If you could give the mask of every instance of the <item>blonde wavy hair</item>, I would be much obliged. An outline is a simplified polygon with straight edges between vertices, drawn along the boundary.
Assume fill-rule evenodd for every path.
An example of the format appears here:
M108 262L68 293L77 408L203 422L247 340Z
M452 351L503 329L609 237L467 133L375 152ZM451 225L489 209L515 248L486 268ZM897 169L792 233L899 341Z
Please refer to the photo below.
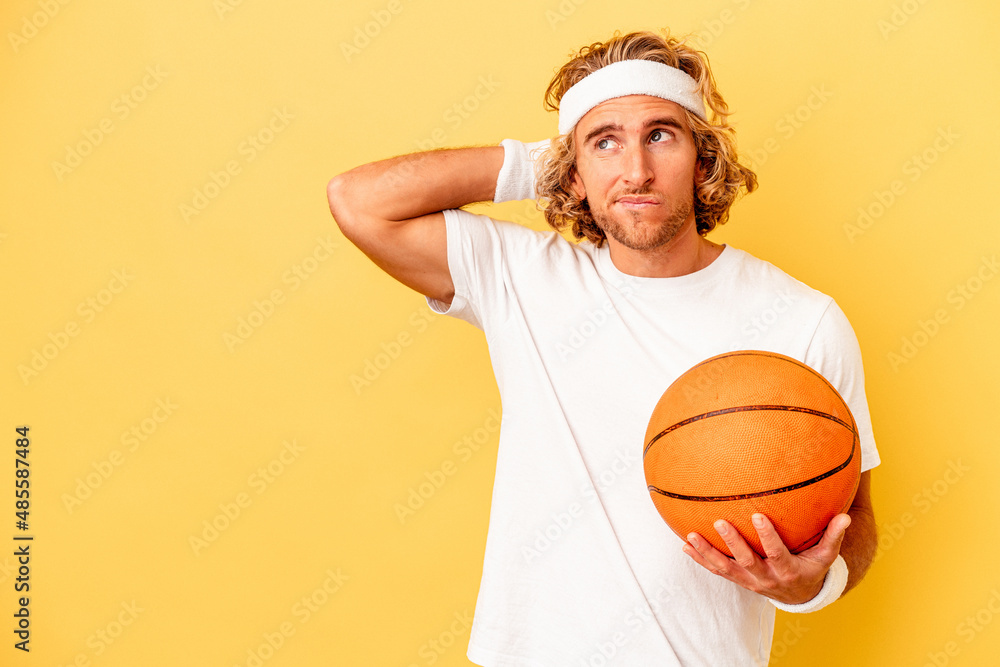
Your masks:
M694 203L697 231L702 236L728 220L730 208L743 189L748 193L757 188L756 173L739 163L735 141L735 132L726 119L731 113L717 89L705 54L672 37L664 29L664 37L650 31L634 32L623 35L618 31L605 43L598 42L582 48L555 74L545 93L544 107L557 112L562 96L577 82L600 68L622 60L643 59L655 61L680 69L690 75L698 84L701 96L705 99L708 122L686 109L682 109L691 128L704 179L695 184ZM539 198L544 204L545 219L550 226L559 231L570 225L575 239L588 239L600 248L607 238L593 218L587 201L578 199L571 188L576 167L576 149L573 131L552 140L548 151L538 166L536 189Z

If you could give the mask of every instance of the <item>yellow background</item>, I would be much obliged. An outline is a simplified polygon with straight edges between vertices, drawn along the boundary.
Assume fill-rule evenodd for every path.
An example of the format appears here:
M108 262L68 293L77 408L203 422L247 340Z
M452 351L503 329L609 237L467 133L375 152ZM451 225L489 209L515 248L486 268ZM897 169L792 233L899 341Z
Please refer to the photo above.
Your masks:
M479 3L439 0L353 2L226 0L193 2L12 0L3 4L0 263L0 447L7 447L0 482L0 665L251 665L263 645L264 665L463 665L481 569L496 453L498 397L482 333L465 323L431 314L422 297L390 279L339 234L324 199L328 179L358 164L430 147L496 143L508 136L532 141L554 134L557 119L540 105L548 78L572 50L621 30L671 28L674 34L696 33L730 106L742 151L754 160L762 187L735 207L729 225L711 238L748 250L837 299L856 328L865 357L870 405L883 463L872 478L883 549L862 587L822 613L776 620L774 665L993 665L1000 650L1000 589L996 435L1000 280L992 263L1000 247L995 205L1000 11L995 3L928 0L822 3L746 0L671 3L582 1ZM14 650L14 428L31 428L31 653ZM540 216L519 203L481 209L542 229ZM412 490L445 479L412 515L398 515ZM877 214L858 228L859 208Z

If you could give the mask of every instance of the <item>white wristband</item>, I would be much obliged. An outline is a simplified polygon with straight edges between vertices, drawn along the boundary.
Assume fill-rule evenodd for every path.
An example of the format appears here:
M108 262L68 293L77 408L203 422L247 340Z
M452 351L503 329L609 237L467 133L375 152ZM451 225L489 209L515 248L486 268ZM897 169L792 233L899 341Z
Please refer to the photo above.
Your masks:
M512 139L505 139L500 144L504 149L504 161L498 176L494 199L494 203L531 199L536 199L535 183L536 181L535 166L541 155L549 148L550 140L545 140L528 144Z
M786 604L774 600L770 600L775 607L786 612L797 613L809 613L820 609L837 600L842 594L846 586L848 578L848 568L843 558L839 554L825 576L823 586L817 596L806 602L799 604Z

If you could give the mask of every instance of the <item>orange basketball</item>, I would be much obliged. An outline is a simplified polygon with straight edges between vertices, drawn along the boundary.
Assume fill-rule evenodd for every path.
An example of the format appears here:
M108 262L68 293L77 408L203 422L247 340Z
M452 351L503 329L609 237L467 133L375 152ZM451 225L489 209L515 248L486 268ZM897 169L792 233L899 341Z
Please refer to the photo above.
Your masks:
M682 540L695 531L728 556L732 555L712 525L720 517L731 523L758 554L765 555L750 516L758 512L767 516L790 551L797 553L817 544L830 520L850 507L859 483L861 456L854 417L835 388L817 372L792 358L770 352L738 351L713 357L689 369L667 388L654 409L645 436L643 460L646 481L655 507L670 527Z

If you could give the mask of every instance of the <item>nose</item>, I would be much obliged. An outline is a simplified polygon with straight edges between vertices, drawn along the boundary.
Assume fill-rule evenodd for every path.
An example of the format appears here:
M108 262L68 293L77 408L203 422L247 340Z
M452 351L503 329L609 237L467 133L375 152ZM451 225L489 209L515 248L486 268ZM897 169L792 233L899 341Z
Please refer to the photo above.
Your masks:
M635 143L629 142L625 148L623 158L623 180L633 187L643 187L653 178L653 172L649 160L649 155L640 141Z

